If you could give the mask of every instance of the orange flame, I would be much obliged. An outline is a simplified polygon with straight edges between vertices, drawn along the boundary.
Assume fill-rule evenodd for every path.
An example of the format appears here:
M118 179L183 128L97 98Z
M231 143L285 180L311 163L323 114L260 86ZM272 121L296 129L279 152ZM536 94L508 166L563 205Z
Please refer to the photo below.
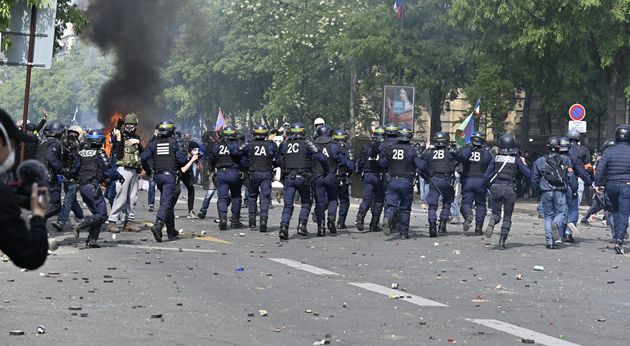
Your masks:
M105 149L109 157L111 157L112 146L113 146L111 139L113 129L115 129L119 119L123 119L123 117L121 113L115 112L110 118L110 123L108 128L104 128L103 131L105 134L106 139L105 144Z

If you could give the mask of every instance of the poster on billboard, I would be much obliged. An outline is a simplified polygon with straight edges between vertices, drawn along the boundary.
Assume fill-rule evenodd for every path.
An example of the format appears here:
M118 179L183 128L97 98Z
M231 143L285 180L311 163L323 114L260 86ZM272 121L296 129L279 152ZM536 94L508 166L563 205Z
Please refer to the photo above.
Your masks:
M406 124L414 128L415 91L415 86L396 86L386 85L384 88L383 117L384 124L385 123Z

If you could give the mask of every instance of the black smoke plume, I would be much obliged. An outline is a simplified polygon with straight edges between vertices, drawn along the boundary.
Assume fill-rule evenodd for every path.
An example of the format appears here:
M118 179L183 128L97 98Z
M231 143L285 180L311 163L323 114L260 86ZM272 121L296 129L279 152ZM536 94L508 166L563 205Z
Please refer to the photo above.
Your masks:
M115 69L112 77L101 89L98 101L98 120L106 127L111 126L111 118L114 113L126 114L134 112L140 116L140 127L148 130L153 128L162 114L156 104L156 98L161 90L160 66L169 55L174 36L173 25L177 9L181 6L182 1L164 0L88 0L87 13L90 24L87 34L89 39L93 42L105 53L112 52L115 56Z

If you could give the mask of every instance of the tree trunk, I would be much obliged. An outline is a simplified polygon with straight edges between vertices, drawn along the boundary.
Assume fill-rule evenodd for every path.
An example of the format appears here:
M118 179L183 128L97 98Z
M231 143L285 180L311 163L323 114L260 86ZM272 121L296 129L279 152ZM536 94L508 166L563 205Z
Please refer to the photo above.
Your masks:
M606 134L609 138L613 138L616 128L619 123L616 112L616 106L618 93L617 86L618 79L617 72L614 66L613 66L608 76L607 81L606 91L607 99L607 123Z
M442 130L441 117L445 97L441 87L435 87L429 90L430 95L431 121L430 128L430 132L427 137L432 139L432 135L437 132Z
M350 120L349 133L351 138L354 138L357 127L356 118L356 106L357 84L358 74L356 70L356 67L353 62L351 69L350 88L349 116Z
M529 138L530 124L530 115L531 105L532 93L526 90L525 92L525 96L523 108L523 113L521 119L521 143L528 143Z

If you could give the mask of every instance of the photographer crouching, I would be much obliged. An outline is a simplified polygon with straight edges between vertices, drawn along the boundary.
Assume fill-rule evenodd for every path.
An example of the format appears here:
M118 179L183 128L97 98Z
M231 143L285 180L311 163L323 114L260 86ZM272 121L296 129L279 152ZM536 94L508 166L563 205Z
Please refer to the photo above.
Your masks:
M14 264L20 267L31 270L37 269L45 262L48 252L48 240L44 217L49 201L48 191L46 187L41 187L37 182L41 164L30 160L30 164L22 164L18 170L19 181L11 186L0 181L0 235L0 250L10 258ZM0 174L11 169L15 162L15 153L20 143L33 141L32 137L19 131L6 111L0 109ZM30 229L22 218L20 207L31 209Z

